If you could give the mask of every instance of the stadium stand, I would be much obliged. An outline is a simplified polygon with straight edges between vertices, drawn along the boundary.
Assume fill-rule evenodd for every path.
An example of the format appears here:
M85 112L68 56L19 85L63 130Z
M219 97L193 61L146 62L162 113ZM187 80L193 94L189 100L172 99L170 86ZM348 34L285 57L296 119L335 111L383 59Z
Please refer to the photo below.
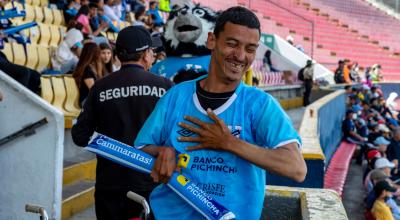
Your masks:
M381 46L385 46L395 52L400 52L400 43L397 38L397 34L400 29L400 25L399 21L382 11L370 6L367 2L359 0L350 0L346 1L330 0L325 1L315 0L304 0L303 2L308 2L311 6L319 8L321 13L326 13L331 18L339 19L343 23L347 23L349 27L359 32L360 34L369 36L369 39L377 40ZM342 20L341 18L351 17L350 16L356 19L348 19ZM383 26L386 28L381 28Z
M378 63L384 66L384 75L386 80L397 79L396 73L400 71L399 63L400 59L391 55L393 54L377 45L377 41L372 41L363 37L358 33L352 32L347 24L342 24L336 19L331 20L321 14L319 9L310 7L308 4L302 4L301 2L292 0L283 0L276 4L275 1L255 0L250 3L251 8L274 20L279 24L287 27L295 33L309 38L311 34L310 24L298 19L287 13L288 8L293 13L295 13L310 21L314 21L315 29L315 41L317 46L330 50L333 56L331 62L346 58L357 62L364 67L372 66L373 64ZM318 60L318 54L316 54L316 60Z

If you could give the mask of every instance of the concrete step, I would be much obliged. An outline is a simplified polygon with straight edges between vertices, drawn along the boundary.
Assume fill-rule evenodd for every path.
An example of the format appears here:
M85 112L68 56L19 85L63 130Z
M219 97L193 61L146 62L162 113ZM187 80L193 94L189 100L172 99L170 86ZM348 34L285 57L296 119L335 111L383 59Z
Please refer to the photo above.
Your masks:
M70 220L96 220L95 209L94 205L86 209L81 212L78 213L71 217Z
M86 209L94 204L94 187L95 181L85 180L87 181L79 181L69 185L64 186L63 189L62 215L62 219L65 220L70 219L74 215Z

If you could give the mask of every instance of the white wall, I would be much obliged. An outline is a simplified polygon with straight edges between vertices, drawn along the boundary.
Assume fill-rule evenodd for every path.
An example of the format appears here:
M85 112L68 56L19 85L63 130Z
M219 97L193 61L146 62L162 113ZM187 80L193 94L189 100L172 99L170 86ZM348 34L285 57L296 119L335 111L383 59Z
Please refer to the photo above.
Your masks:
M48 213L51 219L61 219L61 207L63 156L64 124L63 114L39 97L2 72L0 70L0 91L4 96L4 100L0 102L0 139L10 134L19 130L24 126L46 117L49 123L36 129L36 134L27 137L23 136L5 144L0 146L0 219L34 219L39 218L37 214L25 213L24 207L27 203L39 205L44 207Z
M271 56L271 61L274 67L280 70L290 70L296 73L303 67L306 65L306 61L312 58L300 51L288 43L288 42L277 35L273 35L273 45L271 49L267 45L263 45L257 52L257 57L264 54L267 49L270 49L272 53ZM330 84L334 84L333 73L328 69L322 65L316 62L314 69L314 77L315 79L319 78L323 78L327 80Z

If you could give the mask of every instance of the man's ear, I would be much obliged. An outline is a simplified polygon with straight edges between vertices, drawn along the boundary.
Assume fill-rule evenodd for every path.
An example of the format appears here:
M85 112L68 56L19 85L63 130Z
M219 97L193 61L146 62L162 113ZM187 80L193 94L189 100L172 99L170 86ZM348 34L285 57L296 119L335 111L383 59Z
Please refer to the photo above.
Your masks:
M208 34L206 45L208 49L213 50L215 48L216 42L216 35L215 37L214 33L210 32Z

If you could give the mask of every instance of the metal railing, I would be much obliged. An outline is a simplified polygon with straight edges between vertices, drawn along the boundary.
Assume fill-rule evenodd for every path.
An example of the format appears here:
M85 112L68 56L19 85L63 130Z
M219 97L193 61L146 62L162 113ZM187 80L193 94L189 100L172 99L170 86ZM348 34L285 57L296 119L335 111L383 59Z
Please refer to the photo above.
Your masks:
M48 123L47 118L42 118L44 119L39 120L36 122L29 124L21 129L5 137L0 139L0 146L1 146L21 136L29 136L35 133L35 129L44 125Z

